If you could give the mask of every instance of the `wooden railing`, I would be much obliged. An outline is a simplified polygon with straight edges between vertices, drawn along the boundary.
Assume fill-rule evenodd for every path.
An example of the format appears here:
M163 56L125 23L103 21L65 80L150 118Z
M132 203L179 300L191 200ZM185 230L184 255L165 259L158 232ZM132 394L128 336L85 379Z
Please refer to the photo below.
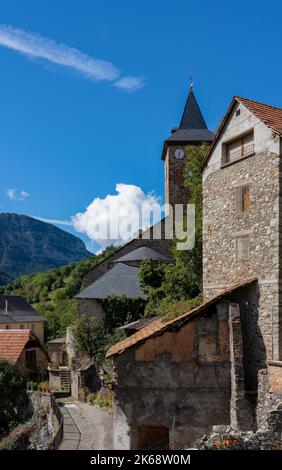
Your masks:
M63 429L63 416L59 407L52 393L51 392L50 397L52 410L58 421L59 426L57 431L55 435L51 441L48 447L48 450L57 450L59 447L63 439L64 430Z

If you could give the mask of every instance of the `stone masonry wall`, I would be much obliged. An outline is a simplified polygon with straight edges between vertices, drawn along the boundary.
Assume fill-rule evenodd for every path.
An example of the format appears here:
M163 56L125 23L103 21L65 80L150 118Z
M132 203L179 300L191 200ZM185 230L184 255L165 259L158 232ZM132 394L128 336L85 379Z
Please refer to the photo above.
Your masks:
M187 148L182 146L169 146L166 156L165 163L165 202L172 205L179 204L187 204L188 196L189 196L188 189L185 188L184 183L184 171L186 162L188 157L187 152ZM179 148L180 148L185 152L185 156L181 159L175 158L174 151Z
M100 302L98 300L94 299L77 299L77 314L80 315L85 315L94 316L99 320L103 320L105 317L105 313Z
M277 156L264 152L242 160L209 174L204 183L203 194L203 281L205 298L216 293L229 285L254 277L259 278L259 323L265 342L269 359L278 358L279 289L278 284L279 268L279 160ZM238 214L235 208L235 190L239 185L250 184L250 209L246 213ZM250 251L249 260L240 263L236 263L235 252L235 238L244 235L250 235Z
M116 380L114 414L114 449L138 449L137 435L139 426L166 426L169 430L171 448L179 449L193 445L194 441L216 424L230 424L230 366L228 312L228 303L220 303L205 316L190 322L178 330L164 333L114 358Z

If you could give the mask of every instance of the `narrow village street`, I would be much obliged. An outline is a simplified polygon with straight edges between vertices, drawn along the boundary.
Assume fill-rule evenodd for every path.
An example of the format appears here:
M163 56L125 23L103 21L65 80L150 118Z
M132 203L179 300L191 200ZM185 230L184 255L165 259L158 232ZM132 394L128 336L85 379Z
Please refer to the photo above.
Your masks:
M79 402L70 402L65 404L61 407L61 411L64 417L64 435L60 450L108 450L112 449L112 437L113 421L112 414L98 407Z

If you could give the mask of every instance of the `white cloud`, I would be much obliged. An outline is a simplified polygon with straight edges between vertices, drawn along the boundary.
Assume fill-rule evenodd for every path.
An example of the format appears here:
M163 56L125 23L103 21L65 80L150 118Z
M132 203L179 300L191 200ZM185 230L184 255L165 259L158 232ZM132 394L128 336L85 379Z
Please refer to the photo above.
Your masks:
M81 74L87 79L112 81L116 87L122 88L128 91L132 91L136 90L144 85L144 78L134 77L128 77L120 78L121 71L110 62L94 58L84 53L77 49L55 41L35 33L31 33L24 30L5 25L0 25L0 45L17 51L29 57L38 58L54 63L58 65L70 68Z
M68 220L51 219L38 216L31 216L34 218L40 221L52 224L66 226L73 226L73 225L72 221Z
M87 234L89 238L103 247L112 244L118 245L130 239L140 228L145 229L149 227L152 223L152 213L155 221L160 218L161 210L161 205L160 198L153 193L145 194L141 188L135 185L121 184L116 184L116 190L117 194L112 195L108 195L104 198L95 198L83 213L79 213L72 217L73 224L76 231Z
M8 198L13 201L20 202L24 200L29 197L29 193L23 190L21 191L16 190L18 189L8 189L6 193Z
M115 87L123 89L129 91L135 91L143 87L145 83L144 78L140 77L131 77L127 76L129 77L124 77L116 81L114 84Z

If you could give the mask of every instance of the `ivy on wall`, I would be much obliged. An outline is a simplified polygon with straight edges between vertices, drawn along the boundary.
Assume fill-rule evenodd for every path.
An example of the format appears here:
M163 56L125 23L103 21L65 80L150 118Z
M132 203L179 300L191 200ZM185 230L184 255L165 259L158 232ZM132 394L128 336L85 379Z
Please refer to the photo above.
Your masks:
M147 296L148 301L145 310L145 316L151 316L160 315L172 317L177 316L186 311L190 308L201 302L202 298L202 184L201 165L209 147L206 143L199 146L187 146L188 157L184 173L185 185L188 189L189 194L187 204L195 204L195 245L193 249L180 251L176 249L176 242L172 249L172 254L175 260L175 264L165 265L156 268L149 262L142 263L139 276L141 285Z

